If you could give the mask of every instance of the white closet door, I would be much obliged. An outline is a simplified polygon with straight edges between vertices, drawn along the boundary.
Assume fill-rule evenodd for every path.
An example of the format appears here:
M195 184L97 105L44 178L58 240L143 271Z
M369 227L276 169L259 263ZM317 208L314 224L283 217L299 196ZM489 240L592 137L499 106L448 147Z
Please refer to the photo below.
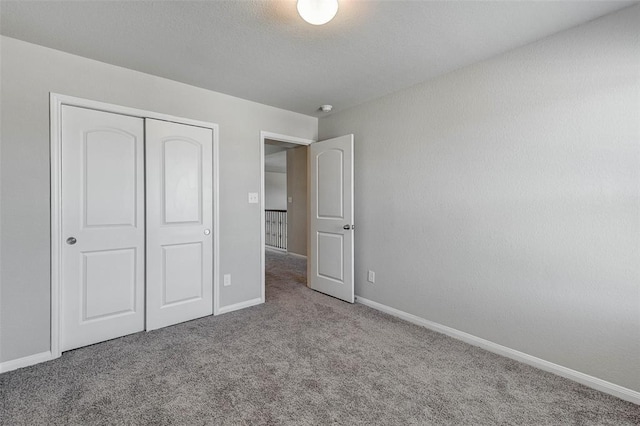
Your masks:
M213 290L212 179L212 155L213 135L210 129L150 119L146 119L147 234L147 331L212 314L213 310L212 297Z
M144 330L144 175L143 171L144 151L144 124L143 119L63 105L62 110L62 228L64 242L62 252L62 272L61 347L64 351Z

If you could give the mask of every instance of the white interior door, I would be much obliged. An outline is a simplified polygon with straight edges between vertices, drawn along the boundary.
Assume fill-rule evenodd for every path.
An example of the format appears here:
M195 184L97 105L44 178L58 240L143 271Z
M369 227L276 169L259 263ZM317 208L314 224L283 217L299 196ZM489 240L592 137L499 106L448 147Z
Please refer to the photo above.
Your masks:
M352 303L354 302L354 228L353 185L353 134L311 144L309 157L310 183L310 248L308 268L309 286L313 289Z
M64 240L62 251L62 268L61 351L68 350L144 330L144 176L143 172L144 150L144 121L138 118L63 105L62 110L62 233Z
M212 158L213 130L204 128L151 119L146 119L147 230L147 331L212 314L213 274L213 237L212 233L213 217Z

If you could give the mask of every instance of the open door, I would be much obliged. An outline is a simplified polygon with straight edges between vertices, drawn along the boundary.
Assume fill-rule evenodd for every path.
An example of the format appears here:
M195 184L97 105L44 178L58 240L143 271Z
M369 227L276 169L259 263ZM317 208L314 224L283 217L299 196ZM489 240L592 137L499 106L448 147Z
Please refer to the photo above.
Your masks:
M353 135L348 135L314 143L309 146L310 198L310 229L308 275L308 283L310 288L351 303L354 303L354 249L353 164Z

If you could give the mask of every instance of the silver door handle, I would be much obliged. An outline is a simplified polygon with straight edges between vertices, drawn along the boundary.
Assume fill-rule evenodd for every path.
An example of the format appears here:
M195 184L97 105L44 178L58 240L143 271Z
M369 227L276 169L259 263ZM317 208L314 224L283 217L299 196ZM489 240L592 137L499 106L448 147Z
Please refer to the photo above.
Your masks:
M204 235L209 235L211 231L209 230L211 229L205 229L204 231Z
M343 226L343 229L346 230L350 230L351 228L352 227L348 224L347 224Z
M75 237L70 237L66 239L66 243L69 245L73 245L76 244L77 241Z

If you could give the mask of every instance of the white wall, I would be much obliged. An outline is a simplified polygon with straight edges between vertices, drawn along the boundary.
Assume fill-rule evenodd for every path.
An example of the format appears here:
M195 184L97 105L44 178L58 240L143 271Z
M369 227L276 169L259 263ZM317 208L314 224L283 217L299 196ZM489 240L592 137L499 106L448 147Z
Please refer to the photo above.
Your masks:
M307 166L308 146L300 146L295 148L291 148L286 151L287 157L287 196L291 198L291 202L288 203L287 244L287 248L288 252L307 256L308 226L308 198L307 194L308 180Z
M220 255L221 269L218 274L232 273L232 286L221 288L221 307L261 297L261 274L260 215L259 204L247 204L247 192L260 192L260 130L312 139L317 137L317 119L95 61L12 39L1 37L1 46L1 171L0 249L2 254L0 262L0 362L49 351L50 267L49 91L199 120L218 123L220 131Z
M265 172L265 210L287 210L287 174L279 172Z
M320 140L355 132L356 294L372 300L640 392L640 87L639 6L634 7L412 88L319 120ZM366 283L367 268L376 271L376 284Z

